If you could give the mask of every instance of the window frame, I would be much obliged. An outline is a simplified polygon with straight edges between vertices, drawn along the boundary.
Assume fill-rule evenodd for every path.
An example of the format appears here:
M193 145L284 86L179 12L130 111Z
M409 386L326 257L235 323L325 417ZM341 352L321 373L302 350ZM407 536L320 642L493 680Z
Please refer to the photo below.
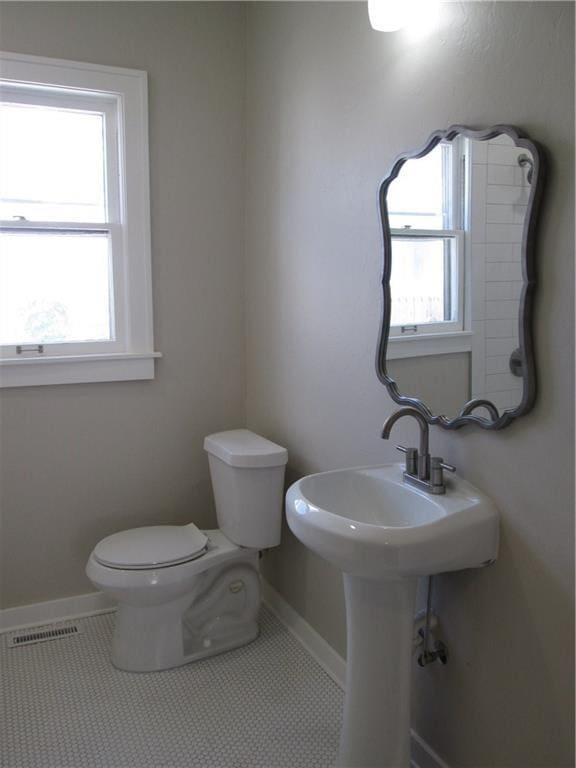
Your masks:
M47 104L64 106L67 98L70 108L95 108L106 113L106 146L116 150L106 155L108 221L104 224L89 222L57 222L3 221L2 228L14 231L25 230L63 231L84 230L109 232L113 255L111 263L114 342L46 343L42 352L24 349L19 355L11 344L12 354L0 356L0 386L4 387L120 380L149 379L154 377L154 359L162 355L154 351L152 313L148 137L147 73L142 71L0 52L0 82L10 101L29 88L36 102L39 89L45 89L42 97ZM109 183L118 178L117 190ZM31 102L22 95L22 101Z
M419 324L416 332L402 332L402 325L390 326L388 338L389 343L387 357L393 359L471 351L471 332L469 312L469 214L467 202L469 183L469 152L468 141L461 136L445 145L450 148L450 177L451 195L444 190L444 223L452 225L443 229L430 229L406 227L402 228L390 228L390 244L395 238L428 239L451 238L454 242L455 266L458 284L456 293L457 317L455 321Z

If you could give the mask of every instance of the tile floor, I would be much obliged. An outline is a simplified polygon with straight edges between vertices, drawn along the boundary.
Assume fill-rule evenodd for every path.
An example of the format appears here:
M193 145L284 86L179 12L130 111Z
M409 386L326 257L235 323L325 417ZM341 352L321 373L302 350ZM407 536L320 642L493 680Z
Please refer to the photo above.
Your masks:
M73 637L11 649L7 647L7 634L0 637L3 715L0 721L0 765L7 768L330 768L336 756L343 698L341 690L274 616L262 609L260 638L246 647L162 673L135 674L118 671L109 662L109 646L114 618L113 613L78 620L82 633Z

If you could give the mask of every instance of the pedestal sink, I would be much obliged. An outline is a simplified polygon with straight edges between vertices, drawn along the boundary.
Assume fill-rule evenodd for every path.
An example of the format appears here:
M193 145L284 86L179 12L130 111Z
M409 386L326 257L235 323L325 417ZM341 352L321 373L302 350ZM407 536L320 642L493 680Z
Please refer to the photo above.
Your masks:
M410 768L410 677L417 578L448 571L486 566L496 558L498 546L498 513L491 500L458 476L450 480L445 496L433 496L403 482L403 467L394 464L378 467L343 469L304 477L291 486L286 497L287 520L292 531L304 545L343 571L346 604L348 650L345 707L338 765L348 768Z

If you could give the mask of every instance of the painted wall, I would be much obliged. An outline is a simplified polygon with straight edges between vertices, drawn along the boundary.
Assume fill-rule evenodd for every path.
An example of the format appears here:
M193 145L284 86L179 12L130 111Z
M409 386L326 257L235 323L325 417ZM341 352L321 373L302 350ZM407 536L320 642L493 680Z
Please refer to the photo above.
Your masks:
M149 72L153 276L156 347L162 354L155 381L27 388L2 391L2 587L4 607L93 591L83 567L93 545L106 534L137 525L193 521L201 525L213 525L212 498L202 440L207 433L244 424L243 245L244 77L245 13L241 3L1 3L0 46L5 50L143 69Z
M396 154L422 144L433 130L459 122L480 127L500 122L517 124L549 148L550 178L540 235L539 291L536 312L539 398L533 413L498 435L470 429L455 434L432 430L432 445L467 478L495 498L502 515L502 544L498 564L483 571L447 575L438 579L436 605L452 655L447 668L415 668L414 724L418 732L455 768L568 768L573 765L572 655L573 435L573 309L574 113L573 6L569 3L449 3L443 7L440 30L428 37L371 32L363 3L253 3L248 11L248 145L247 250L248 426L289 447L292 476L331 468L396 460L394 449L378 437L382 423L394 407L373 371L379 318L381 253L376 197L378 186ZM266 557L264 569L272 584L342 653L345 647L344 608L339 574L300 546L287 531L281 550ZM413 424L395 426L393 442L415 442ZM424 359L418 375L427 376Z
M452 418L458 415L464 405L470 398L470 376L471 368L469 351L452 354L427 356L425 364L426 376L421 375L423 365L422 357L415 357L391 359L387 361L387 372L397 384L402 395L422 399L434 414L444 414Z

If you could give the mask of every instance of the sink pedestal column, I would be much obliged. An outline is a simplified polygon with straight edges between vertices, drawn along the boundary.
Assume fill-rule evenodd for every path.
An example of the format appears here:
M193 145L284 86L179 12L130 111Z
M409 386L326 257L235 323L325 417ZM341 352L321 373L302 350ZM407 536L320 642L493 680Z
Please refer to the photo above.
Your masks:
M410 768L410 690L414 621L417 580L412 578L383 581L372 581L344 574L347 621L347 665L343 728L337 765L343 768Z

